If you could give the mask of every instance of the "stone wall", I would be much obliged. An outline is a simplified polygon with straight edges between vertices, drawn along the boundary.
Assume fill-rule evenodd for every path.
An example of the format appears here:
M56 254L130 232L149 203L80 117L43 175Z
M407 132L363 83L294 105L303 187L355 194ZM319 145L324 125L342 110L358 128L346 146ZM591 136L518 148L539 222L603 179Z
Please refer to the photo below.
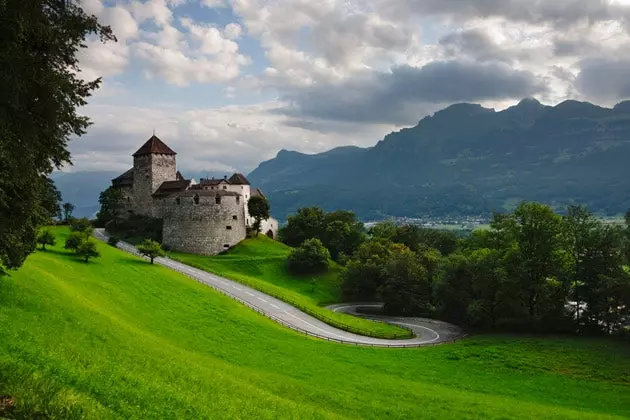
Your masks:
M194 204L194 198L190 196L179 198L181 203L177 204L177 197L169 197L162 202L163 232L163 243L174 250L183 252L207 255L213 255L225 250L237 244L246 237L244 205L242 197L232 196L221 196L221 204L216 204L215 196L209 195L199 196L199 204Z
M154 154L149 155L143 155L134 157L134 180L133 191L135 203L135 213L156 217L159 216L153 206L152 195L163 182L176 180L176 155Z
M278 235L278 233L279 225L277 220L271 217L269 219L261 221L261 229L260 233L265 235L270 236L274 239L277 239ZM268 233L271 232L271 235Z

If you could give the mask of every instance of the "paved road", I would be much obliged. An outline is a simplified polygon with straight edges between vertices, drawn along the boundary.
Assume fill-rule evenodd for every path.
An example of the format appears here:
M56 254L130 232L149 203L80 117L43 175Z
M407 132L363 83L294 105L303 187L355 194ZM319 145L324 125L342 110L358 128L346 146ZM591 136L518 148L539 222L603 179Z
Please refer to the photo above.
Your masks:
M413 331L416 336L410 339L402 340L391 340L374 338L362 336L341 330L331 326L309 315L282 301L254 289L233 281L195 268L168 258L156 258L153 262L184 274L246 305L267 317L283 325L303 333L324 339L348 344L383 347L417 347L442 343L453 340L462 336L461 331L455 326L437 321L414 318L391 318L370 316L369 318L400 325ZM140 255L133 245L120 241L117 246L120 249L135 255ZM358 305L342 305L333 305L332 310L353 313ZM106 242L108 237L104 229L96 229L95 237Z

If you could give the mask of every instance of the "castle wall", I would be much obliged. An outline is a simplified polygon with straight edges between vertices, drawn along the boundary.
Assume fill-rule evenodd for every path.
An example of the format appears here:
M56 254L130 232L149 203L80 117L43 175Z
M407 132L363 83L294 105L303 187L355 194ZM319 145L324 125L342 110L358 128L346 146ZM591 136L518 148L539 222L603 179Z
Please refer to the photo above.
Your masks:
M122 197L122 201L120 201L121 210L120 211L120 216L125 217L129 216L130 213L135 211L135 204L133 186L125 186L123 187L118 187L118 189L121 193Z
M137 213L154 217L158 217L158 211L154 208L153 203L152 195L159 187L163 182L176 180L176 155L153 154L134 156L134 179L133 192L135 200L135 207L134 211Z
M216 204L214 196L200 196L198 204L194 204L194 197L180 197L180 204L176 204L176 198L171 197L162 202L163 230L163 243L177 251L207 255L214 255L235 245L246 238L245 216L242 198L233 196L221 196L221 204Z
M268 232L271 231L273 239L277 239L278 238L278 234L279 224L277 220L271 217L269 219L261 221L261 234L268 235Z

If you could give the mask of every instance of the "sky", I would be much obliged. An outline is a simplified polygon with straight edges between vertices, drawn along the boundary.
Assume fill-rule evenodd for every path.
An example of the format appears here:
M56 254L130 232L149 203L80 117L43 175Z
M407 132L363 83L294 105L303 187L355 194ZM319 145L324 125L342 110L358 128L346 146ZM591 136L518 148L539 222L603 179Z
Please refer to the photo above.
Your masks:
M550 106L569 99L593 102L607 107L630 97L630 0L146 0L80 0L82 7L112 29L118 41L105 43L90 37L80 55L80 77L89 81L102 76L102 86L79 112L90 117L93 123L87 134L70 142L74 165L64 171L127 170L132 164L131 155L154 133L178 153L178 166L184 171L250 171L282 149L314 154L342 145L372 146L392 131L414 125L425 116L456 102L472 102L500 110L531 96Z

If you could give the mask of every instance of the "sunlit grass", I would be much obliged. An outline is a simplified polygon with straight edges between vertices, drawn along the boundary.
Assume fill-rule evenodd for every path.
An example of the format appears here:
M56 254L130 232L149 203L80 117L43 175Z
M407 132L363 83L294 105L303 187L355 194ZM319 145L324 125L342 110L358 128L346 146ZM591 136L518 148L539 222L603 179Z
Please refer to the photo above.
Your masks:
M14 396L18 405L13 417L26 419L41 418L163 419L235 418L268 419L291 418L457 418L537 419L548 418L622 418L630 416L630 350L627 344L597 339L482 336L447 345L416 349L386 349L355 347L310 338L283 327L199 283L163 267L151 265L100 242L102 258L86 264L63 252L61 234L57 246L48 252L37 251L20 271L0 281L0 393Z

